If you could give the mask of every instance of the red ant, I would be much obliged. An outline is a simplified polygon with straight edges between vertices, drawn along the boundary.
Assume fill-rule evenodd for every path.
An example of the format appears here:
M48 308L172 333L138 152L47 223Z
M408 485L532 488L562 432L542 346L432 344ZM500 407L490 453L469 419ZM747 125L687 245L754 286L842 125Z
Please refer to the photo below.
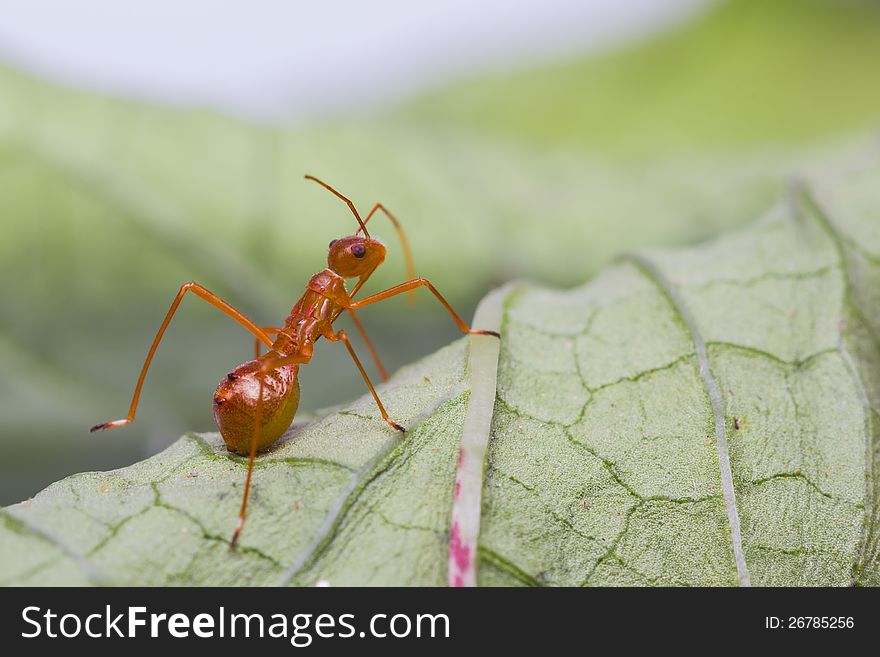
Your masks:
M154 339L141 370L126 418L94 425L91 432L127 425L133 421L141 391L150 363L168 325L186 293L192 292L237 321L256 337L256 358L237 367L220 381L213 398L214 417L229 451L238 454L250 454L242 501L230 545L235 546L244 525L255 454L274 443L291 425L299 403L298 367L311 361L315 341L322 337L345 345L374 399L383 419L394 429L405 433L405 428L390 418L344 330L334 331L332 324L344 311L348 312L365 342L383 379L387 379L387 374L355 313L357 309L420 287L427 287L447 310L463 333L499 336L495 331L472 330L427 279L415 278L411 252L402 225L380 202L362 219L352 201L319 179L309 175L304 177L320 184L347 204L360 226L355 233L329 242L328 267L313 276L282 327L262 327L199 284L190 281L181 286ZM387 249L382 242L370 236L366 225L377 211L382 211L394 225L404 250L410 280L357 301L352 299L385 258ZM359 279L349 293L345 286L345 279ZM270 349L260 356L260 342Z

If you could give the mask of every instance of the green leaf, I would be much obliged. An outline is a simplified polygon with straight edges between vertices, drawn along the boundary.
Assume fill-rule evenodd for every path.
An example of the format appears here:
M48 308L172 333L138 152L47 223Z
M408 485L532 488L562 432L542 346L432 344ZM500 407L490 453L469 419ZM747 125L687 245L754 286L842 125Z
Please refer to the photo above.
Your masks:
M151 378L175 385L148 386L139 420L125 435L104 439L71 439L71 426L90 427L111 409L125 407L146 347L180 283L195 279L265 325L279 323L310 275L324 266L327 241L353 229L352 218L337 200L301 179L306 172L324 176L365 208L380 199L402 219L413 245L419 274L432 278L455 306L466 313L494 283L520 277L559 287L579 285L623 252L642 247L691 244L742 224L771 202L793 161L803 168L808 147L827 160L828 142L874 127L880 107L872 62L880 58L880 14L871 3L744 0L714 5L705 16L646 42L533 72L491 76L390 110L300 125L257 125L203 110L160 107L52 84L0 65L0 260L7 275L0 276L0 357L6 376L0 376L0 447L8 457L0 468L0 503L10 502L73 469L108 468L155 452L185 428L212 427L204 386L250 353L250 337L209 307L187 300L157 356ZM401 303L365 312L364 320L392 368L452 339L456 330L422 299L419 318ZM358 378L336 376L347 355L330 351L304 377L302 408L309 410L350 398L360 390ZM397 245L390 239L390 259L370 282L373 290L400 282L404 269ZM56 391L76 389L75 401Z
M583 287L563 292L522 283L504 292L497 388L481 492L477 583L513 585L822 585L880 585L880 334L880 166L876 164L819 186L795 182L780 203L747 228L689 249L644 251L620 260ZM468 341L460 340L399 372L380 392L393 416L410 428L402 437L387 430L368 395L314 421L294 426L282 443L258 458L248 523L237 551L228 548L245 470L244 460L226 453L217 434L189 434L153 458L117 471L75 475L2 512L0 580L7 584L89 583L160 584L446 584L458 452L470 399L489 377L468 372Z

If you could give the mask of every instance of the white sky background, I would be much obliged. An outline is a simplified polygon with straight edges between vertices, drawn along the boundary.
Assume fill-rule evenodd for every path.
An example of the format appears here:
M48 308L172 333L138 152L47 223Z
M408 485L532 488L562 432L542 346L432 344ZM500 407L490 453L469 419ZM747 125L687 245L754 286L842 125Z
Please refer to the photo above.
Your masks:
M402 97L453 80L611 47L688 18L707 4L707 0L448 0L441 2L379 0L312 2L281 0L0 0L0 58L53 79L128 96L175 104L211 106L238 115L259 118L289 116L302 119L319 113L343 113L397 101Z

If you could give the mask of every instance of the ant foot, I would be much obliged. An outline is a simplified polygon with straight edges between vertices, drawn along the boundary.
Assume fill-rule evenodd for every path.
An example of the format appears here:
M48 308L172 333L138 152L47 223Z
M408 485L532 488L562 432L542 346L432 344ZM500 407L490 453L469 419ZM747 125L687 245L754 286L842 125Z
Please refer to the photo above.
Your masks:
M386 418L386 422L393 428L401 432L406 432L405 428L399 424L391 420Z
M471 334L486 335L492 336L500 339L501 337L500 333L495 331L487 330L471 330L470 332Z
M230 549L235 549L239 537L243 526L243 520L240 516L237 520L236 526L232 536L230 540Z
M97 424L90 428L89 432L95 432L99 430L104 430L117 427L126 425L131 421L127 419L123 419L121 420L110 421L106 422Z

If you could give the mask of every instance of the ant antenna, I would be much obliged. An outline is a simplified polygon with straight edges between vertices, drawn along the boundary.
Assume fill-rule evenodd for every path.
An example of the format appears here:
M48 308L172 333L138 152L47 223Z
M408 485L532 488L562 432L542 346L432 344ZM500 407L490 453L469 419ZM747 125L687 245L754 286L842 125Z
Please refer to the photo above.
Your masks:
M408 279L412 280L416 278L414 261L410 245L404 230L401 224L391 212L381 203L377 203L368 214L364 220L364 225L369 222L370 218L374 215L377 210L381 210L393 224L401 244L405 259ZM411 302L415 297L415 290L408 292L408 297Z
M342 200L347 204L357 220L360 226L359 230L363 230L365 236L369 238L370 236L366 228L365 223L361 218L353 202L332 187L326 183L315 177L307 174L304 177L317 183L329 191Z

